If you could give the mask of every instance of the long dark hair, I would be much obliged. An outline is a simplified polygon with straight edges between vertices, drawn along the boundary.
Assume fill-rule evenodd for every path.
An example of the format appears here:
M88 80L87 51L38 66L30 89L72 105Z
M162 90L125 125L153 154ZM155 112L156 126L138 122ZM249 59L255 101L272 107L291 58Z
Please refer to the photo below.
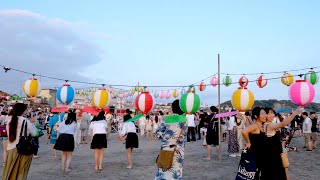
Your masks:
M20 116L24 113L27 108L27 106L25 104L21 103L16 103L13 108L9 114L12 115L11 122L9 124L9 141L12 142L16 140L17 132L18 120L18 116Z
M76 114L74 109L72 112L71 110L68 114L67 119L66 118L65 124L68 125L73 124L71 123L76 122Z
M100 113L92 119L92 121L96 121L105 120L105 111L100 111L102 112L98 112Z
M183 112L180 107L178 98L177 100L173 101L172 106L172 112L175 114L182 115L183 113Z

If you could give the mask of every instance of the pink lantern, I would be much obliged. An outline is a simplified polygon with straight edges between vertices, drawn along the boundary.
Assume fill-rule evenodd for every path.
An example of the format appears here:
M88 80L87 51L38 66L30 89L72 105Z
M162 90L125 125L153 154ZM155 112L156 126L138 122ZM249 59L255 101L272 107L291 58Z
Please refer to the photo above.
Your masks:
M304 80L298 80L293 84L292 84L289 90L289 96L292 102L299 106L305 106L311 103L313 100L315 96L315 90L314 86L310 83Z
M170 99L171 97L170 91L167 91L166 95L166 99Z
M214 76L213 76L210 82L213 87L217 86L218 84L218 79Z
M162 99L163 99L165 95L164 92L160 92L159 98Z
M130 94L126 91L124 94L125 97L128 97L129 95Z

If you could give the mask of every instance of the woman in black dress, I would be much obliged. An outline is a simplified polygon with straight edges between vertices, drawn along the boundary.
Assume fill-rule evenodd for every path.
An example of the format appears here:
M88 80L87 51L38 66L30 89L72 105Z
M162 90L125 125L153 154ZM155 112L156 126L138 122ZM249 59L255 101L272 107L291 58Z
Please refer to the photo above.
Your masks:
M207 148L208 153L207 160L211 160L211 157L212 145L216 147L217 152L218 154L219 148L219 137L218 122L218 118L215 118L215 116L218 111L218 110L215 106L211 106L210 109L210 116L209 114L206 118L207 134L206 136Z

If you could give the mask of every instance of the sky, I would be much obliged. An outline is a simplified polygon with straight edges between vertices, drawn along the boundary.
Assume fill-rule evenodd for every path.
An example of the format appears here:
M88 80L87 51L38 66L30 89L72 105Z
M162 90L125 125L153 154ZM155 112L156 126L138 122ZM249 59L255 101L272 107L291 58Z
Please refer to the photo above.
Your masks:
M135 86L139 83L144 86L186 86L200 81L218 72L217 57L219 52L221 59L221 72L241 74L283 71L313 67L319 66L320 53L320 20L320 1L300 1L296 0L272 1L198 1L192 0L186 1L178 0L150 1L136 0L103 1L93 0L89 1L69 0L23 1L12 0L0 2L0 64L9 67L33 73L69 80L75 80L102 84L125 85ZM255 82L251 82L248 87L254 94L256 99L288 99L288 87L281 84L280 80L270 80L265 88L259 89ZM11 71L7 73L0 71L0 89L12 93L21 94L21 83L31 76ZM207 85L206 91L201 92L197 91L204 103L217 104L217 89ZM239 85L234 84L228 87L222 86L221 93L222 101L230 100L233 92ZM40 77L42 87L49 88L61 86L64 82ZM91 87L89 85L74 83L71 85L78 88ZM283 73L266 75L268 78L281 77ZM259 75L248 75L248 80L256 80ZM233 82L237 82L240 76L232 75ZM309 70L304 70L290 73L295 74L305 73ZM320 82L314 86L318 93L320 89ZM175 89L162 87L157 89L165 91ZM320 102L320 95L316 94L315 102ZM206 79L205 83L210 85L210 79Z

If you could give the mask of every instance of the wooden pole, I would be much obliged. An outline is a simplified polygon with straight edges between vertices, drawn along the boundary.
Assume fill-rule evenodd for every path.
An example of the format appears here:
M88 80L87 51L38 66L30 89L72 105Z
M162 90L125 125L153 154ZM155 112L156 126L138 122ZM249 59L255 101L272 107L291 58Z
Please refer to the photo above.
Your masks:
M220 100L220 85L221 87L220 82L220 54L218 54L218 113L219 115L221 110L220 103L221 103ZM222 157L221 159L221 119L219 116L218 121L218 125L219 141L218 156L219 161L221 161Z

